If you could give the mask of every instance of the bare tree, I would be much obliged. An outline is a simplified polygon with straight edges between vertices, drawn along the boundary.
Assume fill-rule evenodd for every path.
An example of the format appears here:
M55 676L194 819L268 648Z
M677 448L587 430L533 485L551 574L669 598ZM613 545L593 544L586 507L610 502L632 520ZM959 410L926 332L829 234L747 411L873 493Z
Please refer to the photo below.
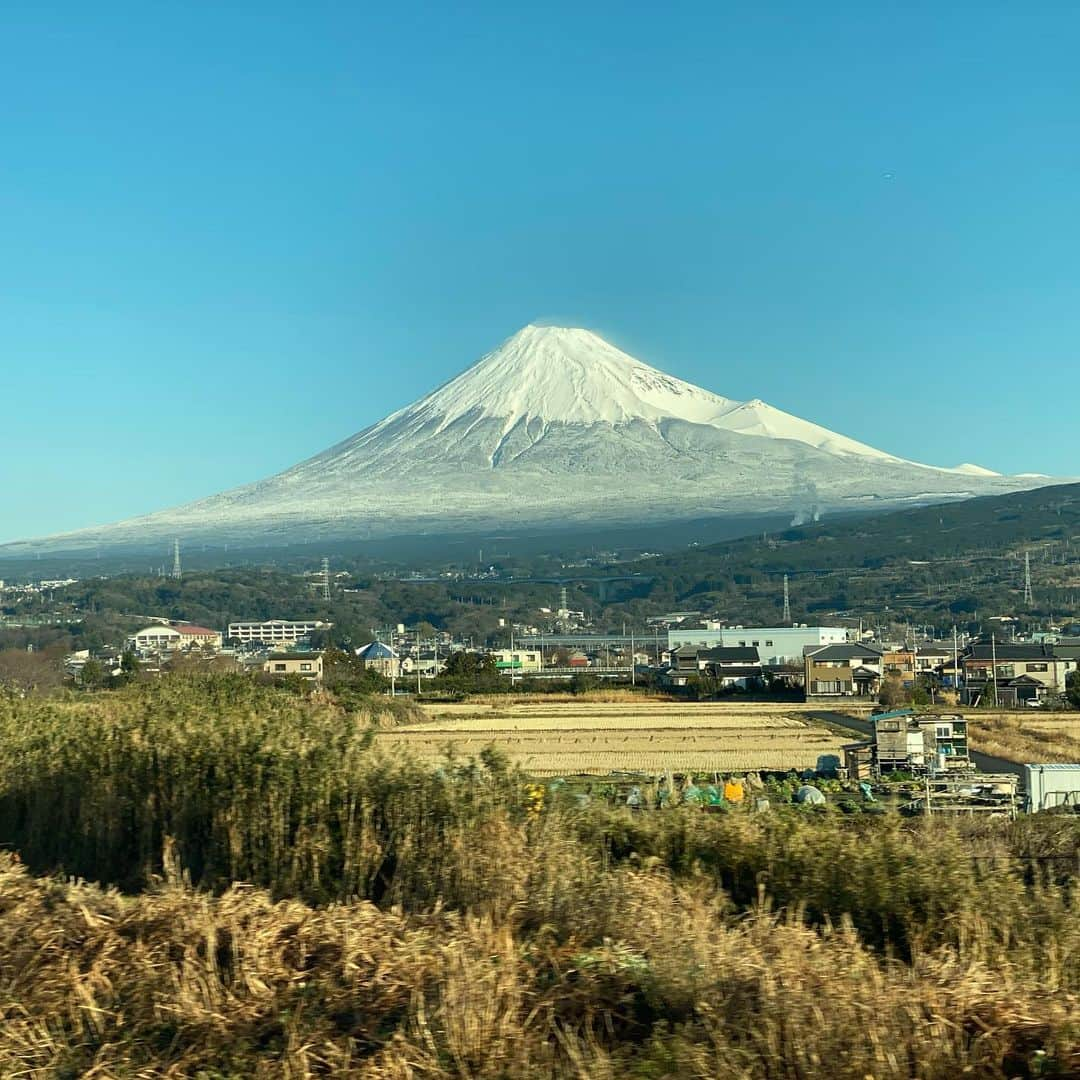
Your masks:
M61 687L64 680L62 661L63 650L50 649L40 652L30 652L19 649L0 650L0 687L8 687L21 694L48 693Z

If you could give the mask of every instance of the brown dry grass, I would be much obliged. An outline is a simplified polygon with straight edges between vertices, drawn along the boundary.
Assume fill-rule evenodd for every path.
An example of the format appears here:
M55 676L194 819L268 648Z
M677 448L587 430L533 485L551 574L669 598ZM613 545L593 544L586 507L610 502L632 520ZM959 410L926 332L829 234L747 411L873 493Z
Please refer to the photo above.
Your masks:
M351 718L281 692L227 680L178 683L61 703L0 702L0 840L42 870L60 867L132 883L136 896L30 874L12 855L0 855L0 1078L128 1080L352 1077L529 1080L542 1077L713 1077L866 1080L1075 1076L1080 1074L1080 821L1044 815L1016 822L855 816L778 807L769 813L702 813L688 807L638 815L597 804L582 809L556 793L534 815L524 782L491 759L434 775L372 753ZM272 893L228 883L238 877L265 882Z
M970 744L974 749L1020 763L1080 762L1080 716L1076 713L1050 713L1039 710L1025 712L967 712Z
M669 702L673 699L666 693L618 687L600 687L577 694L553 692L549 693L531 693L525 690L519 693L477 694L469 694L467 704L500 705L542 704L548 702L602 702L650 701Z
M963 1076L1075 1075L1080 1066L1076 1037L1080 1006L1056 981L939 950L907 965L871 954L847 923L821 933L762 909L737 922L729 917L725 897L703 881L680 884L663 872L626 869L612 875L598 898L604 909L597 925L562 934L527 927L527 910L496 915L407 915L361 902L316 909L242 888L212 899L175 884L136 898L33 879L8 859L0 859L0 1076L19 1077L375 1078L705 1077L832 1077L838 1080L935 1080Z

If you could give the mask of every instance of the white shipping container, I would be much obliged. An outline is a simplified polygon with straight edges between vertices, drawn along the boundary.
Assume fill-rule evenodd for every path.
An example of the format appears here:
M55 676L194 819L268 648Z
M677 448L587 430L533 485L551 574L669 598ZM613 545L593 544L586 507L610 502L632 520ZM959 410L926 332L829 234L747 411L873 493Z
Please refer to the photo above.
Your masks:
M1036 812L1064 805L1080 808L1080 764L1046 763L1048 764L1025 764L1025 785L1028 797L1028 808L1030 812Z

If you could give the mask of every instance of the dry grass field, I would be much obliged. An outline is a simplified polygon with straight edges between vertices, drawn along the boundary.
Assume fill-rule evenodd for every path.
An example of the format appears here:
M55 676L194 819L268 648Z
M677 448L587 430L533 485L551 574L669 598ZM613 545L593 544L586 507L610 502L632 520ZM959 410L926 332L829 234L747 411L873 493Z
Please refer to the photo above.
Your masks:
M226 674L200 673L63 698L0 696L0 700L0 1080L326 1080L662 1080L868 1080L1044 1080L1080 1077L1080 819L1039 813L1016 821L814 813L778 804L768 813L701 813L695 806L639 815L605 801L535 800L519 778L494 760L436 771L417 767L406 755L372 753L368 725L386 722L375 740L446 735L477 710L443 712L418 729L415 714L381 698L344 711L329 699ZM597 702L577 700L555 710L611 759L610 740L651 758L664 723L687 746L757 757L768 743L828 739L796 710ZM479 713L510 736L567 740L568 728L518 730L508 724L544 716L529 702ZM658 725L617 727L637 716Z
M969 738L973 749L1021 763L1080 762L1080 712L1052 713L1035 710L1024 712L964 712L969 724Z
M616 700L589 698L498 700L426 706L427 722L402 726L380 733L377 740L382 748L401 750L422 761L475 757L488 745L498 746L516 766L535 776L606 775L619 772L664 773L714 773L815 768L821 755L838 754L845 740L808 719L803 708L757 703L689 703L627 697Z

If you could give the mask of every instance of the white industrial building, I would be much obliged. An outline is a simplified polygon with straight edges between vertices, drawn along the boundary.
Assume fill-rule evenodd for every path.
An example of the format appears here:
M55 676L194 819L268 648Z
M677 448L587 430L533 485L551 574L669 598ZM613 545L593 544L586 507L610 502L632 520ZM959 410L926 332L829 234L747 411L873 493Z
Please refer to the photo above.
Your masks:
M756 647L762 664L767 665L802 664L805 648L848 642L848 629L841 627L811 627L799 625L784 627L746 627L738 626L715 629L681 629L668 631L668 643L670 650L685 646L695 646L709 648L722 647Z

